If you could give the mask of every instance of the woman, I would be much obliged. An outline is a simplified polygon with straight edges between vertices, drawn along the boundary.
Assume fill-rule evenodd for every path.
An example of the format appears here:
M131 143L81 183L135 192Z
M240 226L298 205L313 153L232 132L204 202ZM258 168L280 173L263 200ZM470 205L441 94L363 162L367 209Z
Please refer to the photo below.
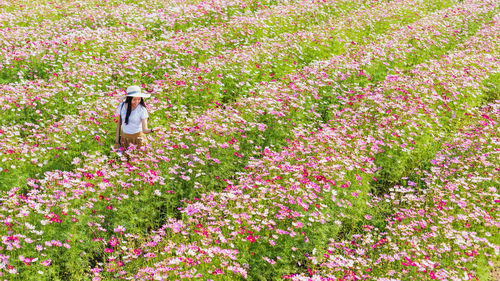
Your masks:
M119 148L122 147L126 149L132 144L134 144L138 150L139 149L148 142L145 135L158 130L158 128L148 129L147 121L149 115L143 98L150 97L150 94L142 93L140 87L136 86L131 86L127 88L127 94L123 99L116 111L119 116L119 120L117 125L116 134L115 148Z

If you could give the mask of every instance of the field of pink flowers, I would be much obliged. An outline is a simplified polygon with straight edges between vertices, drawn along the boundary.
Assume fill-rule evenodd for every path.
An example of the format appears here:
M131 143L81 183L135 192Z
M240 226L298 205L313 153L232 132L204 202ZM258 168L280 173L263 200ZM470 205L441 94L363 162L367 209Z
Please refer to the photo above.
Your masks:
M136 0L0 0L0 280L439 280L497 280L492 270L500 268L500 12L498 0L190 0L181 1ZM150 144L141 151L130 148L131 161L124 161L113 151L119 101L128 86L136 84L153 96L146 100L151 126L163 129L148 136Z

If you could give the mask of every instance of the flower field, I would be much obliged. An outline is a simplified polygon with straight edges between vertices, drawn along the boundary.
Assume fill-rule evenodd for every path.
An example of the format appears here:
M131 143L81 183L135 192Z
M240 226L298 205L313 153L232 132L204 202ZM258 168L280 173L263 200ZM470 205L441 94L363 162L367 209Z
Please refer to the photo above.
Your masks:
M83 0L0 0L0 280L425 280L497 280L500 261L500 12L498 0L192 0L181 1ZM116 108L129 85L138 85L153 96L145 100L150 114L149 125L163 129L148 136L149 144L141 150L130 148L131 160L123 161L113 149L117 122Z

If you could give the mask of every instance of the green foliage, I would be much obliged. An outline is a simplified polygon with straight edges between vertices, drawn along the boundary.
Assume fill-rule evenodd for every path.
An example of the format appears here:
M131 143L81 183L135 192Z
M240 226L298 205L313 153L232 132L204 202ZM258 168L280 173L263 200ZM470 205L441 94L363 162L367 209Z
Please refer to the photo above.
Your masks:
M389 189L396 185L403 185L407 183L403 178L407 179L416 183L422 183L421 177L413 172L416 170L428 170L431 165L430 161L442 147L443 140L437 140L431 135L424 135L415 141L416 144L411 151L405 151L399 148L388 149L383 153L377 154L375 158L375 166L380 167L378 172L375 176L376 180L372 180L370 184L373 188L373 192L380 195L389 193Z
M497 72L488 77L483 83L484 89L484 93L482 103L485 104L490 103L496 100L500 100L500 73Z
M46 81L50 78L52 74L46 64L40 60L36 58L31 58L29 61L21 59L21 60L13 62L4 66L0 72L0 84L16 83L20 82L24 80L30 80L41 79Z

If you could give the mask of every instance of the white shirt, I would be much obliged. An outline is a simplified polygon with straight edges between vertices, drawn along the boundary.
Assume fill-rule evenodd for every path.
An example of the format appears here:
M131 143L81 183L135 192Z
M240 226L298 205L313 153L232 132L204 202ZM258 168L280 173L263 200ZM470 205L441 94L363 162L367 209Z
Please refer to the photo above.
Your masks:
M131 111L128 124L125 124L127 108L126 104L122 102L119 105L116 111L117 114L121 116L122 122L122 129L124 133L129 134L135 134L142 131L142 120L148 118L148 113L146 108L139 104L135 109ZM123 103L123 108L121 107Z

